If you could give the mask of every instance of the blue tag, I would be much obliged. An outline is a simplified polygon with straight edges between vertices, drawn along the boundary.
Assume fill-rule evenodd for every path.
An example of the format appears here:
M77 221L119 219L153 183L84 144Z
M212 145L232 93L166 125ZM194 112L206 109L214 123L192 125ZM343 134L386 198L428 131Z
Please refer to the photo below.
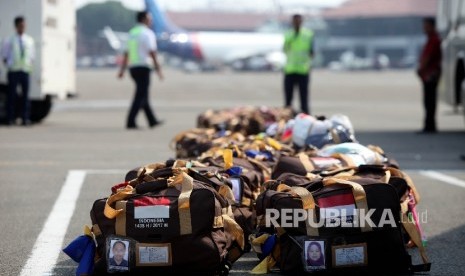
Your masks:
M240 176L242 173L242 167L236 166L234 166L232 167L227 170L226 171L227 174L231 176Z

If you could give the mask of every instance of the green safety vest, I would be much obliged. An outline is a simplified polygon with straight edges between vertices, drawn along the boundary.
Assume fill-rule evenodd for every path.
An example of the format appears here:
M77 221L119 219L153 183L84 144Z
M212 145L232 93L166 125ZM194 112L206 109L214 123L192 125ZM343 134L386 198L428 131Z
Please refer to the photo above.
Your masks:
M138 25L134 27L129 31L128 48L128 59L129 65L132 65L141 63L142 59L139 54L139 36L142 32L143 31L143 27L144 26Z
M29 73L32 71L32 60L30 56L31 55L30 51L31 47L34 47L32 38L23 34L23 39L22 37L23 45L23 54L21 54L21 48L18 36L16 35L11 38L11 48L13 56L12 62L9 66L9 70L14 72L21 71Z
M313 42L313 32L307 29L301 28L297 36L294 30L287 31L285 35L285 39L284 50L287 58L286 63L284 70L285 74L308 74L310 70L311 64L310 52Z

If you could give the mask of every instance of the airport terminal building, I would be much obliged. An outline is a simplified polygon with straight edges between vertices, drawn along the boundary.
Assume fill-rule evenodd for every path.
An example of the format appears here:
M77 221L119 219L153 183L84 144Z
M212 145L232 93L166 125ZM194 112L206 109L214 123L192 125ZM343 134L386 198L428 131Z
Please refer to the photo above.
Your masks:
M305 15L306 19L305 25L315 31L316 54L315 65L325 67L337 64L345 69L363 69L376 68L379 57L387 58L390 67L397 68L403 68L415 66L425 39L422 28L422 19L426 16L436 16L437 0L348 0L338 7L324 10L318 13L312 11ZM282 32L287 27L290 14L273 15L256 13L218 12L214 14L197 11L189 12L168 12L168 16L179 25L187 30L196 31L254 31L260 26L259 30Z
M411 67L415 65L425 40L422 27L422 19L426 16L435 16L437 7L437 0L349 0L337 8L324 11L322 15L327 24L327 37L320 46L320 53L323 57L323 66L327 66L333 61L339 60L343 53L351 53L353 57L374 61L381 55L389 57L389 67Z

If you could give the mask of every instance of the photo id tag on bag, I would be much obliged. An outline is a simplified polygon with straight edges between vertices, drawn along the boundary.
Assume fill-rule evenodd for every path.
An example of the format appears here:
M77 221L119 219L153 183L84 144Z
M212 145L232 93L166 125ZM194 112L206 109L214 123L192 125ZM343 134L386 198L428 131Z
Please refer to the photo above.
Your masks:
M169 243L160 244L138 243L136 246L136 266L170 266L172 263L171 244Z
M231 177L230 180L232 185L232 189L236 204L242 204L243 188L243 186L242 179L238 177Z
M131 255L132 250L133 240L122 237L116 236L109 236L106 240L106 248L107 270L108 273L129 272L130 270L130 265L132 256Z
M332 246L332 264L334 268L344 267L365 266L368 264L367 257L367 247L366 243L362 243L358 244L352 244L337 246Z
M307 272L312 272L319 271L327 269L326 258L326 241L324 240L305 239L302 244L303 245L302 252L302 259L304 266L304 270Z

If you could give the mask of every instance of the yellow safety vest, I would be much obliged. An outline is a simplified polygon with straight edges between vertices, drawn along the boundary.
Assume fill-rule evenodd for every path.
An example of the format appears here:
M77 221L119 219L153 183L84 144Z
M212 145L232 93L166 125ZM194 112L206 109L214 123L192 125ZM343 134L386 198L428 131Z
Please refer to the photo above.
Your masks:
M32 38L24 34L22 36L22 52L21 47L18 35L11 37L11 41L10 48L12 55L12 61L8 66L9 70L14 72L21 71L29 73L32 71L32 56L31 58L32 53L29 51L33 51L32 47L34 47L34 43Z
M129 31L128 48L128 57L129 65L132 65L140 63L142 58L139 54L139 36L142 32L144 27L139 25L134 27Z
M285 40L284 49L287 59L284 71L287 74L308 74L310 70L311 66L310 50L312 46L313 41L313 32L307 29L301 28L298 34L293 30L286 32L285 36Z

